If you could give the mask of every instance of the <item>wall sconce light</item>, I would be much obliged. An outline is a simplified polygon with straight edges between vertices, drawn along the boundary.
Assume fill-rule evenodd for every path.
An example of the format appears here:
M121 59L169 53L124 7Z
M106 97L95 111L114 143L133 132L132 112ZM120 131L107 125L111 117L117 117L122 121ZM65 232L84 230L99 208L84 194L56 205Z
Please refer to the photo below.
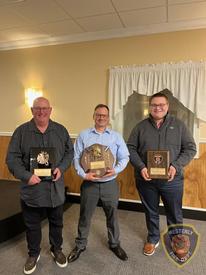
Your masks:
M33 103L34 100L38 97L39 97L43 96L43 92L40 90L38 90L34 88L27 88L29 89L25 89L25 99L26 105L27 103L29 107L32 107Z
M143 111L144 115L144 117L148 116L149 112L148 109L144 109L144 113Z

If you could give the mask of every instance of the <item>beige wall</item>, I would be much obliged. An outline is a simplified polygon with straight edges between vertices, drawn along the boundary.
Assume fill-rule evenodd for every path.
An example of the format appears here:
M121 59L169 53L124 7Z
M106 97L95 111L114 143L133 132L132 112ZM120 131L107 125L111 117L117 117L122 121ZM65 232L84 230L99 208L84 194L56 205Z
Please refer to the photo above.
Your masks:
M8 51L0 52L0 92L1 96L0 105L0 132L9 132L14 130L17 126L30 118L30 111L24 102L24 89L33 86L45 89L44 95L49 98L54 108L53 113L53 119L64 124L72 134L77 134L83 129L92 124L92 114L94 106L99 103L107 103L108 75L108 69L110 65L124 65L154 63L185 61L191 60L198 61L206 58L206 29L199 30L168 33L134 37L61 45ZM204 128L201 134L206 136L206 131Z
M201 122L200 125L200 129L199 127L200 131L199 134L200 138L205 140L206 142L206 123L205 122Z

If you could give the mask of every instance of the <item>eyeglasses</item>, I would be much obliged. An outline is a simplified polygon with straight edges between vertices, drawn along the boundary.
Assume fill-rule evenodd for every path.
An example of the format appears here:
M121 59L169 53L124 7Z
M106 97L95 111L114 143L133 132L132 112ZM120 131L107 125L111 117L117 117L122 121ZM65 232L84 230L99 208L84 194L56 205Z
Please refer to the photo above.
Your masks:
M107 118L108 116L109 115L101 114L95 114L95 117L99 118L103 117L101 118Z
M150 104L150 107L154 109L157 108L163 109L167 104L168 103L163 104L165 103L162 103L158 104Z
M42 111L45 112L49 110L51 108L49 107L33 107L32 109L38 112Z

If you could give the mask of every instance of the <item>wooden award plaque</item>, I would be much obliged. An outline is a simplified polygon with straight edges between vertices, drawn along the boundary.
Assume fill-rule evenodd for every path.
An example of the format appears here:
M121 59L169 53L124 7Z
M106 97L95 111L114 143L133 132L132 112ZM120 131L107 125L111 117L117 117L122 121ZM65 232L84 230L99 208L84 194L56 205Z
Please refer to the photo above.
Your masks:
M152 150L147 152L147 167L150 178L155 179L167 179L169 178L168 174L169 164L170 163L169 158L169 151L165 150L152 151Z
M32 147L30 150L30 171L42 179L47 180L52 180L52 171L55 165L55 148L49 147Z
M101 177L105 175L106 174L108 169L112 169L114 161L114 157L110 150L108 146L106 146L99 144L93 144L85 149L82 154L80 161L80 163L82 167L86 173L91 172L95 173L97 177Z

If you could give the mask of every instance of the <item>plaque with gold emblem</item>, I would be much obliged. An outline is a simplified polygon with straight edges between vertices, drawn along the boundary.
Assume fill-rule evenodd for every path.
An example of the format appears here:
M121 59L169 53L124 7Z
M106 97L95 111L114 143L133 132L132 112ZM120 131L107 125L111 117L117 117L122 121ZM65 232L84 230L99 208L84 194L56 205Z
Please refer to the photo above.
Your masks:
M93 144L85 149L82 154L80 161L80 163L82 167L86 173L91 172L95 173L97 177L101 177L105 175L106 174L108 170L113 168L114 158L113 153L112 155L111 151L108 146L106 146L99 144Z
M169 151L165 150L152 151L152 150L147 152L147 167L150 178L155 179L167 179L169 178L168 174L169 164Z
M55 148L51 147L32 147L30 150L30 171L42 179L47 180L52 180L52 172L55 166Z

